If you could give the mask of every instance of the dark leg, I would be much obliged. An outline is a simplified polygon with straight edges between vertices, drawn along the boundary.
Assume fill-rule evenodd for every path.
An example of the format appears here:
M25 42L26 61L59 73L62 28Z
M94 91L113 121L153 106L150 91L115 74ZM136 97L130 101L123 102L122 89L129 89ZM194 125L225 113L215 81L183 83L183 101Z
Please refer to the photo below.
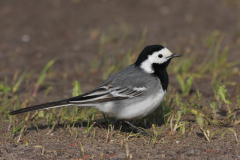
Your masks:
M123 123L127 124L133 129L138 132L147 136L152 136L150 134L145 131L144 131L139 128L135 126L129 122L125 120L122 120Z

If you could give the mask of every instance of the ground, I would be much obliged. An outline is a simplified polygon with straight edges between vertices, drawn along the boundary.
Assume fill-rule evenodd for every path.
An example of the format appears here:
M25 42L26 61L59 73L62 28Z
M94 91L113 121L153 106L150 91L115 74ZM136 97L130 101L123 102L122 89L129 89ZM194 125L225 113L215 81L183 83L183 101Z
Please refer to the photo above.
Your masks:
M47 116L37 115L38 119L30 120L25 118L27 114L12 117L8 116L8 111L20 107L49 102L72 97L73 82L79 81L83 93L92 89L113 73L134 62L138 54L146 45L155 44L162 44L173 52L184 55L178 60L173 60L169 68L170 84L166 103L173 113L174 109L183 111L183 105L191 101L197 102L197 92L201 93L200 108L208 107L206 113L213 113L209 106L212 101L220 102L216 95L215 84L225 85L228 91L226 96L231 102L232 110L238 107L240 103L237 99L240 89L239 80L240 22L240 3L236 0L205 0L199 1L183 0L179 1L167 0L134 0L130 1L112 0L97 0L93 1L81 0L22 1L2 0L0 5L0 111L2 118L0 125L0 159L124 159L238 159L240 155L238 139L240 131L239 124L230 123L226 125L207 125L210 129L202 128L197 118L201 113L194 114L196 110L188 109L192 113L182 115L181 122L186 123L184 134L180 127L175 132L171 132L170 122L164 122L162 116L159 115L132 122L153 133L155 124L159 134L156 139L132 133L128 127L117 121L114 129L109 126L110 121L106 121L99 112L90 113L85 110L78 114L88 114L91 118L84 117L79 121L70 120L69 115L77 116L72 112L73 108L68 108L65 112L57 110L52 113L56 119L51 120L50 112L44 112ZM181 75L185 80L193 75L194 79L189 92L184 95L184 91L180 83ZM48 68L43 83L37 82L45 65L55 58L54 64ZM226 101L222 100L221 117L226 118L228 110ZM24 78L18 89L14 92L17 82L26 70ZM203 132L212 130L209 142ZM36 83L40 86L34 97L33 94ZM87 119L92 124L96 122L91 129L87 123ZM177 103L177 95L181 98L181 103ZM27 119L26 125L20 126ZM225 57L220 55L227 53ZM209 67L204 70L204 66ZM30 117L34 116L32 112ZM192 105L188 104L188 108Z

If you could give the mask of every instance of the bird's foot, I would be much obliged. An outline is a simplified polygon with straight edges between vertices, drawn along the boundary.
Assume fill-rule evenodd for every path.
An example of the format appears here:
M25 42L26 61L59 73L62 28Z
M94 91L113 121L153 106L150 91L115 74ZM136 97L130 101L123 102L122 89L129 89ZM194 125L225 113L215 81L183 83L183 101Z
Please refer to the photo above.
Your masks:
M125 120L122 121L122 122L130 126L131 128L132 129L138 132L147 136L151 136L151 134L145 131L144 131L141 129L135 126L129 122Z

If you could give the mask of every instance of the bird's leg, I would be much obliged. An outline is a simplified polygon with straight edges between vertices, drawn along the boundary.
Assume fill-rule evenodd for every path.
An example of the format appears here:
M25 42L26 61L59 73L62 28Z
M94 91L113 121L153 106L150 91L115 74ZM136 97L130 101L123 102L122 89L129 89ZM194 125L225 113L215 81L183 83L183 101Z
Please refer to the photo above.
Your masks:
M138 132L147 136L151 135L147 132L145 131L144 131L139 128L135 126L129 122L125 120L122 120L123 123L127 124L133 129Z

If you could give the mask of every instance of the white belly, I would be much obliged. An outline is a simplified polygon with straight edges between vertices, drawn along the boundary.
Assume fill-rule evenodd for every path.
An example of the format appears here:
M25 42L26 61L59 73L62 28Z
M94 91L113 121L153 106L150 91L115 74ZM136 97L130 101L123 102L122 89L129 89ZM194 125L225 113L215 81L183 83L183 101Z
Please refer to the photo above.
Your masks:
M166 91L159 90L156 94L148 97L144 100L141 100L132 104L128 105L129 106L114 106L114 102L109 102L104 105L104 106L98 108L102 111L110 115L110 116L113 115L118 119L138 119L143 117L149 114L155 110L160 104L164 98ZM116 114L116 107L117 107L118 112Z

